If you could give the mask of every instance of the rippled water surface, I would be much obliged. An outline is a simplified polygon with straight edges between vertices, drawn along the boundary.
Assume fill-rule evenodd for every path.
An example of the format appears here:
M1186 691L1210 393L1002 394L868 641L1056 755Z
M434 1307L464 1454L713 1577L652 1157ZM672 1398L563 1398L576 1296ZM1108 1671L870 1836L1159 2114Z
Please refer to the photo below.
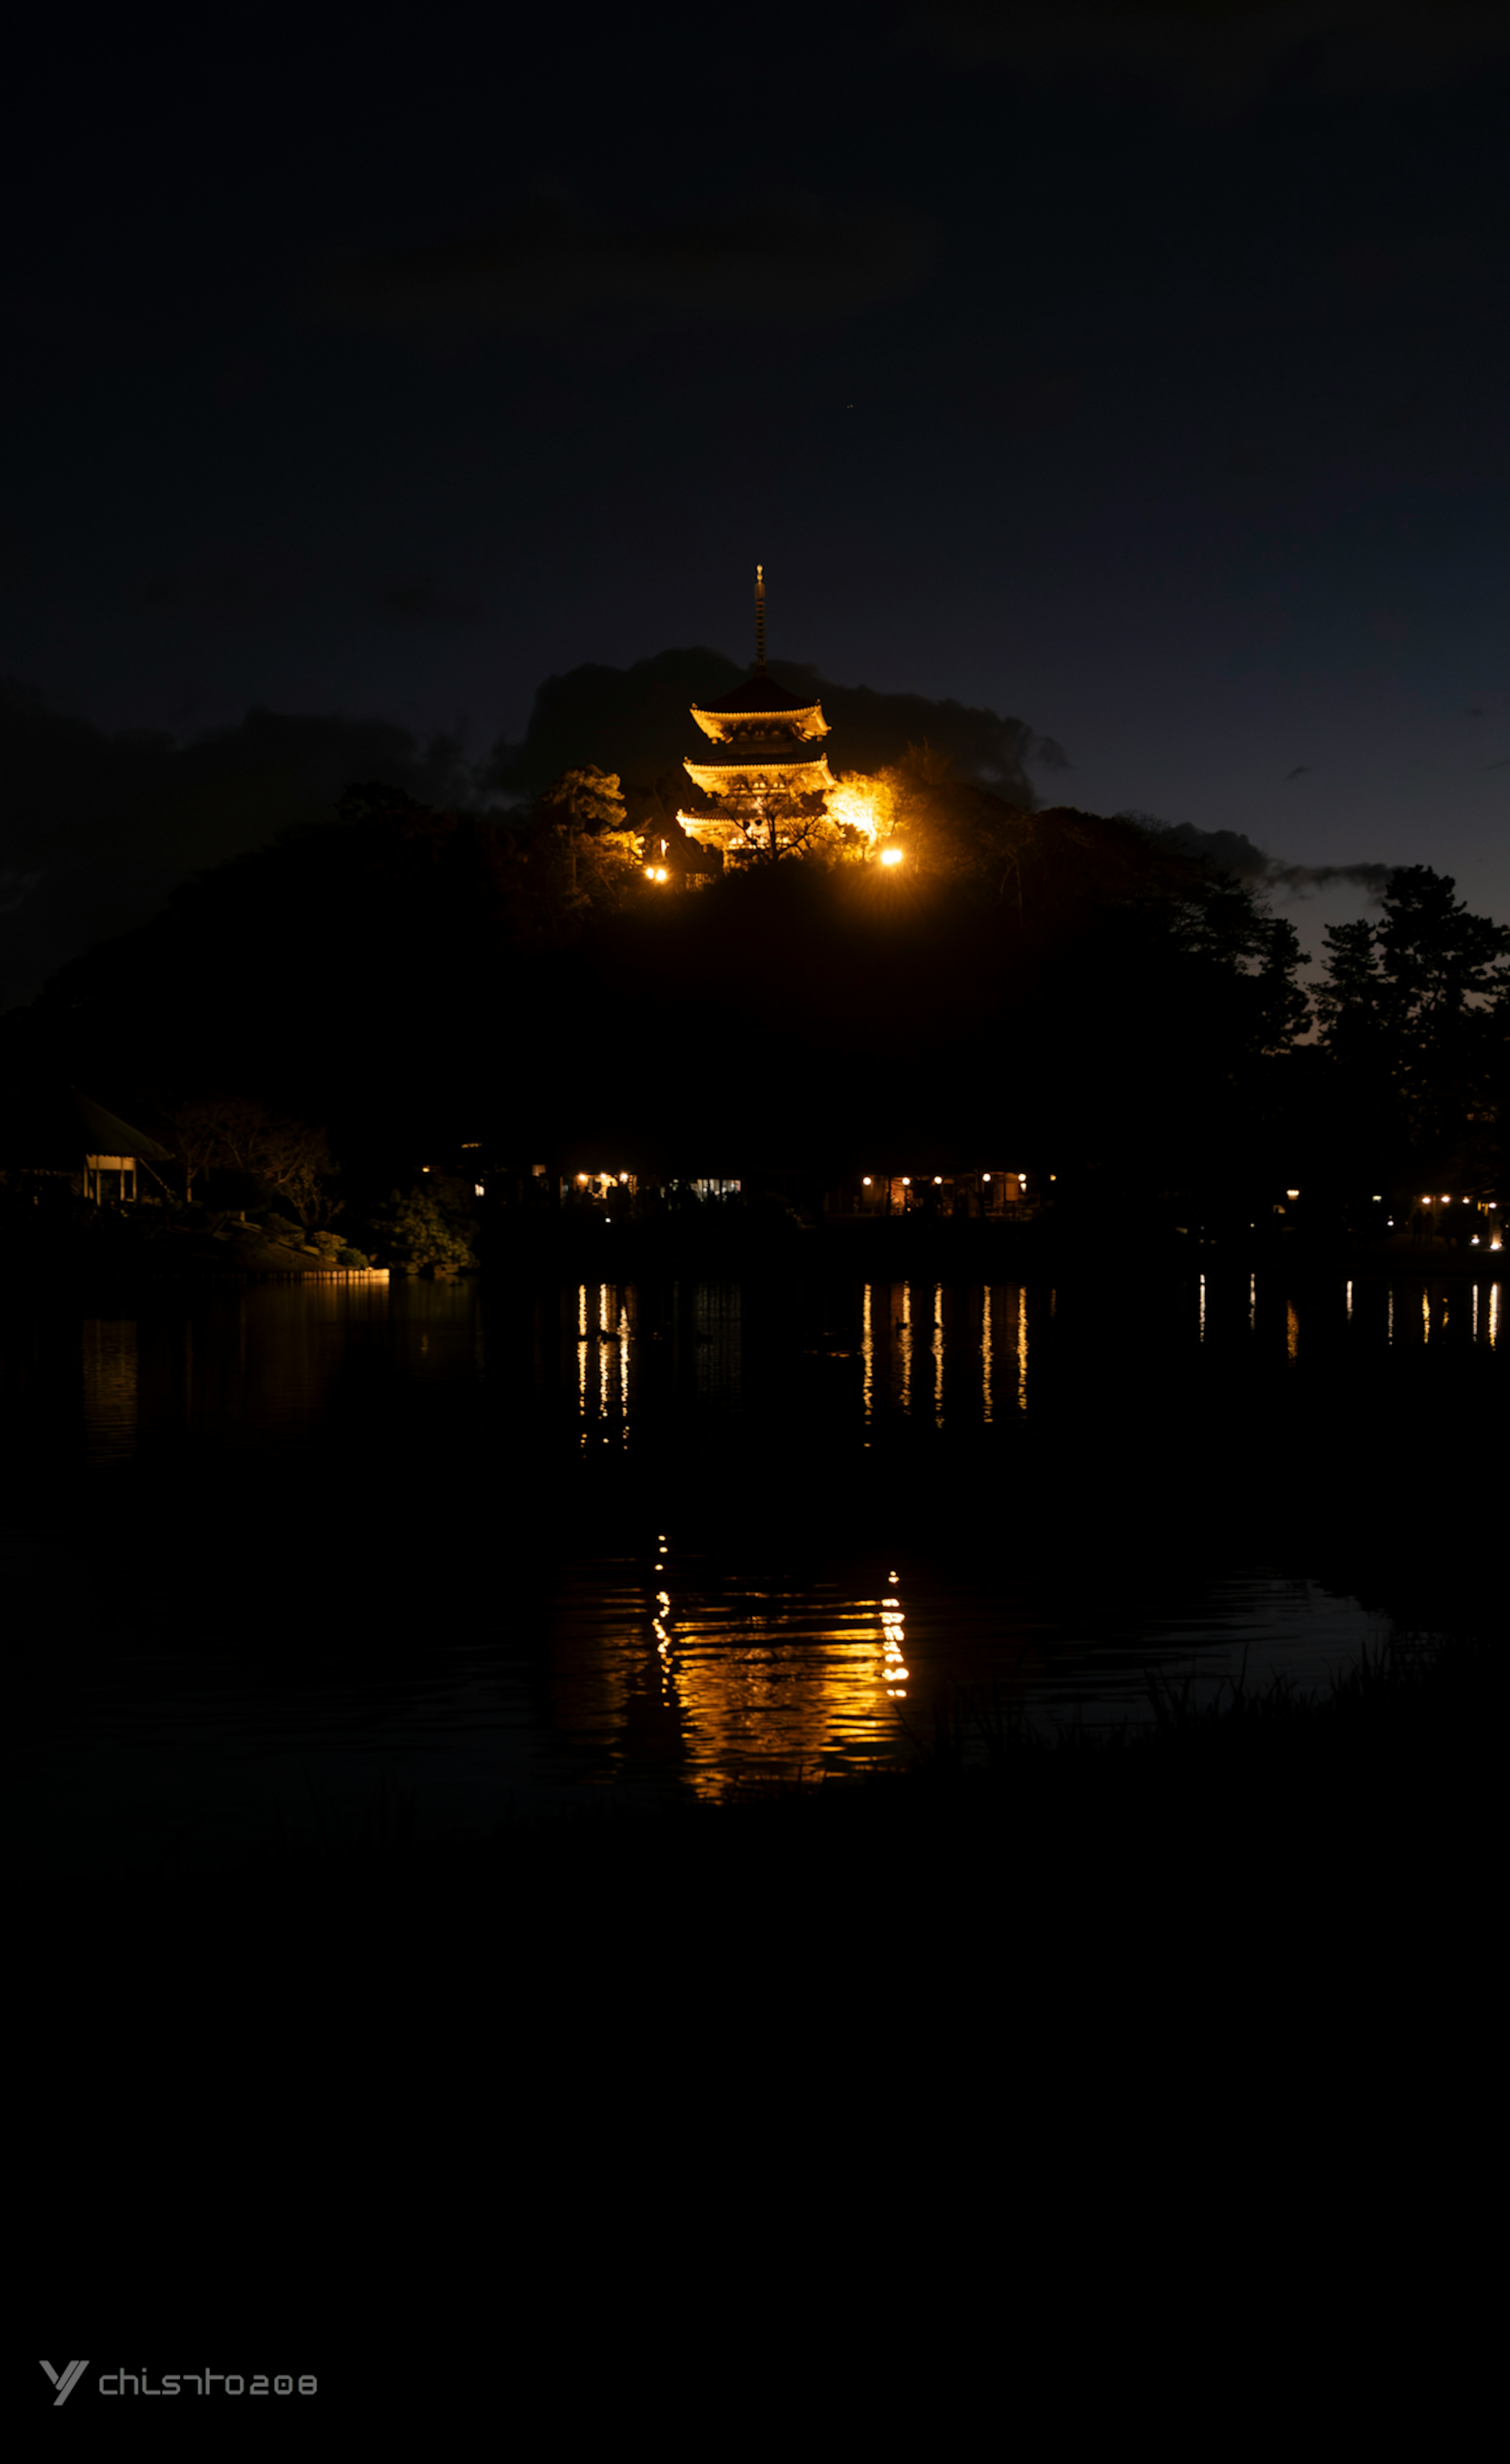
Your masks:
M1503 1390L1499 1282L1285 1280L1247 1274L1120 1282L1067 1287L897 1282L242 1287L90 1318L11 1303L0 1331L9 1488L0 1532L12 1670L28 1714L11 1810L24 1854L40 1861L155 1860L175 1849L351 1823L383 1787L410 1792L425 1825L484 1830L511 1805L523 1812L854 1771L897 1757L948 1696L1089 1722L1148 1714L1150 1678L1204 1691L1239 1675L1318 1683L1390 1633L1390 1606L1369 1579L1392 1524L1473 1496ZM1479 1545L1483 1516L1463 1503L1455 1545Z

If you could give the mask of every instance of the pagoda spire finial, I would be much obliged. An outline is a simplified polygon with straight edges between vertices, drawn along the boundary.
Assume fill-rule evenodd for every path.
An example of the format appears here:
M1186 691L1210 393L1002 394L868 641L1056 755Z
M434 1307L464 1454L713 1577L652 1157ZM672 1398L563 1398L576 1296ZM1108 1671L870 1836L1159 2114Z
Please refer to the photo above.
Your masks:
M756 571L755 600L756 667L759 671L764 671L766 664L765 625L765 601L762 565L757 564Z

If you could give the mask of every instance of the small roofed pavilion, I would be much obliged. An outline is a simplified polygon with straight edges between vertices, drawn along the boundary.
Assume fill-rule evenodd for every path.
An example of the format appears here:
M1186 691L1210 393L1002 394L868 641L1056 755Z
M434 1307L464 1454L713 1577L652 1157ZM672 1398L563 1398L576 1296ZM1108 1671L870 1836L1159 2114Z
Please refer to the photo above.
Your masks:
M680 826L701 846L719 852L728 865L777 855L799 842L823 810L826 794L835 784L821 740L830 732L819 703L805 704L770 675L766 668L764 568L757 565L755 585L756 660L749 678L714 712L693 704L690 715L713 750L709 757L689 758L684 765L692 783L711 803L702 810L678 812Z
M15 1093L0 1105L0 1165L29 1177L69 1181L94 1204L130 1202L138 1197L138 1165L170 1162L169 1149L128 1124L72 1086L43 1084Z

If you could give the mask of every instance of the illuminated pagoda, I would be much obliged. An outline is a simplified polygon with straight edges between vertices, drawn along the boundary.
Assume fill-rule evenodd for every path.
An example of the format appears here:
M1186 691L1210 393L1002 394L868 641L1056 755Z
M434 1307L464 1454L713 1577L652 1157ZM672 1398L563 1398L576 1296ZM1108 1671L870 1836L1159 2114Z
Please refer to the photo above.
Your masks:
M716 751L708 759L687 759L684 765L693 784L715 803L715 809L677 814L687 835L733 865L776 855L799 843L824 809L824 799L835 783L820 740L830 732L820 704L804 704L770 675L766 667L763 567L757 566L755 589L756 661L750 677L714 712L693 704L690 715Z

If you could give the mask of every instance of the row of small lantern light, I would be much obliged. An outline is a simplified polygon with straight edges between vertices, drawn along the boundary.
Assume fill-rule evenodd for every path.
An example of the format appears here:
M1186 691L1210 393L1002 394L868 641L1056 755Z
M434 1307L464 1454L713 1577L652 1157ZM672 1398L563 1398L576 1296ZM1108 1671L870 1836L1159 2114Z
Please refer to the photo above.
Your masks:
M1425 1194L1420 1200L1420 1207L1435 1221L1434 1209L1438 1206L1448 1206L1455 1202L1450 1194L1443 1193L1438 1196ZM1498 1215L1498 1202L1493 1200L1479 1201L1464 1198L1458 1203L1471 1206L1482 1205L1488 1215ZM1500 1226L1497 1223L1491 1225L1488 1244L1491 1249L1499 1249L1502 1245ZM1476 1233L1470 1236L1470 1245L1482 1245L1482 1235Z
M1027 1185L1027 1175L1022 1172L980 1175L982 1187L989 1188L994 1179L1016 1179L1021 1191L1025 1192ZM917 1185L942 1187L945 1176L933 1175L930 1183L925 1176ZM911 1176L900 1176L900 1184L904 1189L914 1186ZM874 1184L873 1176L863 1176L863 1186L869 1190Z

